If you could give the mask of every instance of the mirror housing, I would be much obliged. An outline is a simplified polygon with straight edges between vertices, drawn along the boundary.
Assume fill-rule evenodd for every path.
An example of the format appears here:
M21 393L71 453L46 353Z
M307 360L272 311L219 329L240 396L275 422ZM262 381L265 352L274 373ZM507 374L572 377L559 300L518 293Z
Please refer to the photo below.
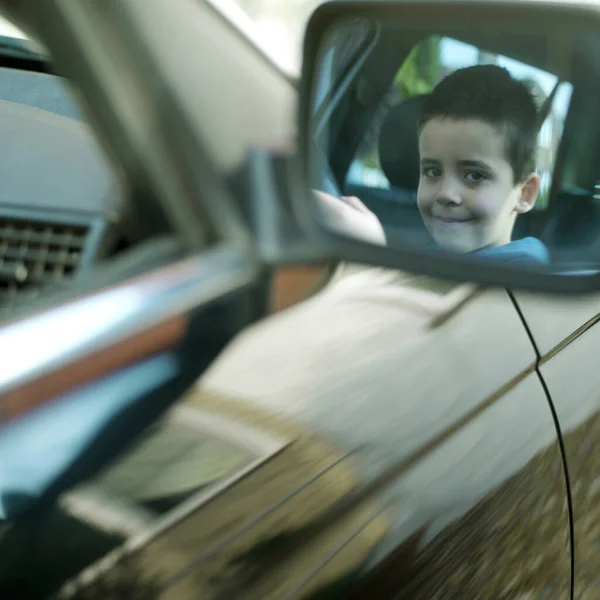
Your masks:
M443 1L435 0L389 0L385 1L333 1L320 5L311 16L305 34L299 104L299 161L294 165L292 202L296 218L312 244L320 250L317 254L345 261L408 271L444 279L542 292L569 293L586 293L600 290L600 255L577 270L564 269L553 265L513 265L508 262L483 260L472 254L466 255L431 251L400 240L393 248L369 243L332 230L323 223L315 196L310 190L315 188L315 119L329 119L336 104L345 92L344 80L350 80L355 72L368 58L369 45L374 43L377 33L365 33L360 41L363 51L362 57L341 71L337 85L320 96L325 99L315 115L314 103L323 42L331 28L342 21L375 23L400 22L408 30L412 24L419 26L429 21L439 23L463 21L471 27L486 23L488 29L512 26L521 33L535 26L549 36L555 31L572 36L600 34L600 6L555 2L478 2L474 0ZM354 89L357 102L369 103L372 89ZM340 187L332 176L319 179L332 184L330 188L322 190L333 194ZM331 158L320 156L327 162Z

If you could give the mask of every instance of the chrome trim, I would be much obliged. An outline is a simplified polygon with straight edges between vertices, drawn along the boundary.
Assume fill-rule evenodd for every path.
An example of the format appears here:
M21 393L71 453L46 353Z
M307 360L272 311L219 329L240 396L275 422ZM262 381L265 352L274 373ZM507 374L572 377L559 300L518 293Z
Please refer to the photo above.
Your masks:
M557 344L542 356L540 356L538 363L539 368L576 340L600 321L600 314L597 314L572 333Z
M257 268L249 255L240 250L223 247L204 252L101 291L63 304L46 311L9 324L0 329L0 354L3 358L0 373L0 399L11 389L99 352L183 313L183 314L250 282Z

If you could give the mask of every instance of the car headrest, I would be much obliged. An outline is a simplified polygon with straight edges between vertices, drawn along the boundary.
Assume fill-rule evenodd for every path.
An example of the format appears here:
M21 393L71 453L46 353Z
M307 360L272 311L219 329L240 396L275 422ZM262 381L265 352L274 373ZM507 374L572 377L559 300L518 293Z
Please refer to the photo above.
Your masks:
M420 170L419 165L419 131L418 124L421 108L425 95L417 95L409 98L392 107L384 119L380 132L379 143L379 159L382 170L392 186L412 190L416 190L418 186Z

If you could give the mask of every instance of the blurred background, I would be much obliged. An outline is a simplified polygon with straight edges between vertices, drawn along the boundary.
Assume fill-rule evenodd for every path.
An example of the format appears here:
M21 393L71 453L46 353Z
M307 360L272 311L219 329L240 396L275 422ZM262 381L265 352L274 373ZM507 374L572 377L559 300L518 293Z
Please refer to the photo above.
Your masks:
M322 0L214 0L214 4L224 4L230 2L238 6L252 21L260 38L264 39L264 44L282 65L290 72L298 74L300 70L303 35L307 21L312 11L320 4Z

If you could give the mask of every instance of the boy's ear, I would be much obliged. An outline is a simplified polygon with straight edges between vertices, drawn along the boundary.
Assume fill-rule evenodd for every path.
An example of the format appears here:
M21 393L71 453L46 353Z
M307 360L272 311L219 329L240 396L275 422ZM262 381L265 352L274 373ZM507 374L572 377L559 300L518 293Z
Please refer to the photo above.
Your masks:
M533 209L534 206L537 199L540 187L540 176L536 173L530 173L520 185L520 196L515 209L518 214L522 214L528 212Z

